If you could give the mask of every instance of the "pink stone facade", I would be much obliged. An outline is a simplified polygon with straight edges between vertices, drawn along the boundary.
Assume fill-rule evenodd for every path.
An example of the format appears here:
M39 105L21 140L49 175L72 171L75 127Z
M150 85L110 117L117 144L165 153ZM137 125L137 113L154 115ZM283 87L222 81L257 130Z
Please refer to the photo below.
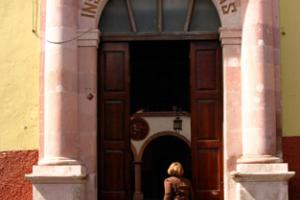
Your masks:
M254 199L274 199L260 196L266 183L270 182L284 194L275 199L288 199L286 183L293 173L288 171L287 166L281 163L279 139L281 128L280 118L279 49L278 0L212 0L219 14L222 26L219 30L220 41L222 45L223 57L223 100L223 104L224 172L224 200L252 199L240 191L250 191ZM108 0L84 0L80 1L62 0L48 0L46 4L45 59L41 76L43 81L41 96L43 100L41 111L41 121L43 129L41 136L40 156L38 165L34 166L32 174L26 176L33 183L34 199L67 199L97 200L96 182L97 164L97 74L98 49L102 31L98 29L98 22ZM92 11L87 13L86 8L87 2ZM267 197L274 195L269 187ZM276 180L271 179L270 173L277 176ZM141 167L137 164L135 170L139 171ZM257 177L262 173L267 175ZM248 182L255 182L254 186Z

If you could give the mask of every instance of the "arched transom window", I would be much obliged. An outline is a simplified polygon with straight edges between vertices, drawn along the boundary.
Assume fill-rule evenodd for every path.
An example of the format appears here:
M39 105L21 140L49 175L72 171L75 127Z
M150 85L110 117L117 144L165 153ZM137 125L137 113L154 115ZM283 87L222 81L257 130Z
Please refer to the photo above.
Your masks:
M102 33L116 34L125 33L129 34L144 33L153 33L155 34L176 32L181 33L212 32L217 32L220 25L220 20L216 9L211 0L109 0L105 8L101 17L99 26Z

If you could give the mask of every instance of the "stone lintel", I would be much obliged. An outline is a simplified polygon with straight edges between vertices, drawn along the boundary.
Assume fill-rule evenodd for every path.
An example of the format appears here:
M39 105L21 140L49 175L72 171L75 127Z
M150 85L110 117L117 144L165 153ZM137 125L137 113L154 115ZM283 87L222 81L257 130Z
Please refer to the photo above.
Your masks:
M78 39L78 46L81 47L94 47L98 48L100 39L100 33L99 29L92 28L90 29L80 29L77 31Z
M31 174L27 174L26 173L25 178L30 181L34 184L40 184L59 183L67 183L74 184L81 183L85 182L87 176L84 167L80 165L76 165L56 166L43 166L35 165L37 166L33 166L33 171Z
M220 35L220 39L222 46L227 45L241 45L241 40L242 34L241 29L235 28L220 28L219 31Z

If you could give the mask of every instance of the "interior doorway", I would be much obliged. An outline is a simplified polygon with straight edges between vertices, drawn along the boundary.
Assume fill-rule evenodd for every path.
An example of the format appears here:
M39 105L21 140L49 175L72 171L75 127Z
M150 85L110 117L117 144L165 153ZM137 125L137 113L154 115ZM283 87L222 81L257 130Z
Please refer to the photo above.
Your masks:
M174 110L175 108L179 110L189 112L190 110L190 83L189 56L189 41L139 41L139 42L130 42L130 99L131 114L138 112L169 112Z
M174 136L162 136L157 138L148 144L144 151L142 159L142 189L144 197L144 200L159 200L163 199L164 190L163 186L163 182L166 177L168 177L166 172L168 168L171 163L176 161L180 162L183 166L184 170L184 176L190 180L191 180L191 151L189 145L184 141Z

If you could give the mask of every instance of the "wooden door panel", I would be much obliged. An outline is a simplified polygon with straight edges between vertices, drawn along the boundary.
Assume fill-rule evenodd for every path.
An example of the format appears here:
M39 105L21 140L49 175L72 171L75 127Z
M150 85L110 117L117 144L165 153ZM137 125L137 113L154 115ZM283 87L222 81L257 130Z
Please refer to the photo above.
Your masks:
M104 137L104 141L115 140L123 140L125 136L124 135L125 126L124 122L125 106L123 101L115 100L105 100L104 107L104 112L106 115L104 119L104 132L103 130Z
M126 52L120 51L107 51L103 53L104 66L104 76L105 84L104 82L105 90L108 91L123 91L125 86L125 70L124 68L126 60L125 58L126 56Z
M213 42L195 42L191 43L190 53L191 63L190 61L191 77L191 103L192 147L192 163L193 183L195 194L195 199L212 200L223 200L222 171L222 99L221 62L220 64L221 54L219 43L211 41Z
M104 181L105 185L102 187L106 190L110 190L117 191L126 190L126 188L124 188L125 184L126 184L124 179L125 175L123 174L124 172L123 170L119 170L120 168L122 169L125 167L124 162L124 152L120 150L107 150L103 153L104 160L103 158L104 166L103 173L104 177Z
M218 100L208 100L204 99L206 100L198 100L197 103L197 119L201 122L206 122L204 123L198 123L197 126L197 140L214 140L218 139L218 121L217 123L218 117L218 104L219 104Z
M195 73L196 77L197 89L200 90L213 90L217 89L217 75L216 60L217 56L216 53L217 53L213 48L212 50L208 49L197 49L195 53L196 53L196 57L202 59L196 59L196 64L195 68L196 72Z
M220 174L214 172L218 172L220 170L219 161L219 149L217 148L206 148L200 149L200 147L197 153L197 158L200 162L197 163L198 167L198 172L200 172L197 177L197 185L199 185L200 192L202 190L219 190L220 185L219 184ZM210 176L206 176L200 175L204 173L209 175Z
M129 49L127 43L104 43L100 52L100 95L100 138L100 146L99 173L100 190L99 195L100 199L111 200L130 200L130 182L129 178L130 172L130 159L129 120Z

